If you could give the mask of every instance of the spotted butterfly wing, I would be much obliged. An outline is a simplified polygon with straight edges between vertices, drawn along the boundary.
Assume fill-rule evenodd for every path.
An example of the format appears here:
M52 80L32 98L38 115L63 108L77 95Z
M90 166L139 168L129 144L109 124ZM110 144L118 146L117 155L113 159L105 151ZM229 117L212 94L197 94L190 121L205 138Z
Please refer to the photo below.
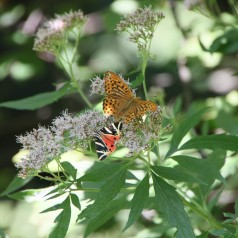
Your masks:
M135 96L130 88L122 78L118 75L112 72L108 71L104 76L105 84L105 90L106 96L103 102L103 108L105 116L113 115L117 121L123 121L126 123L128 123L135 118L144 115L148 111L157 111L157 105L153 102L142 100L136 97Z
M107 158L108 155L116 150L116 143L120 138L121 131L122 127L122 123L120 122L116 122L118 123L112 123L110 127L109 128L107 127L102 128L101 130L95 133L95 142L96 150L99 160L103 160Z

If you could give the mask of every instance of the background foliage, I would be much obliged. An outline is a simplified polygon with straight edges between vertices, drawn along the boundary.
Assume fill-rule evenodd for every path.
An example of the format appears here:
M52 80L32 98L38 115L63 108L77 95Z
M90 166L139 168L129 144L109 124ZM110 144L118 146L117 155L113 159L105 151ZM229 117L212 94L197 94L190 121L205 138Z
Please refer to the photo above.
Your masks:
M129 72L137 67L138 61L135 48L122 36L115 34L115 26L121 16L131 9L149 4L165 14L166 18L159 24L152 50L156 57L156 61L151 61L146 71L148 87L158 95L161 103L165 105L175 128L183 128L174 134L170 145L161 141L161 150L167 153L167 158L178 150L197 149L197 155L190 155L203 157L204 148L214 150L203 164L190 157L191 166L188 164L185 156L177 155L171 158L179 164L172 171L167 167L158 167L153 170L169 180L181 182L191 182L190 190L196 192L197 187L192 183L198 183L201 190L201 197L196 197L198 204L204 195L209 192L208 201L212 215L220 221L235 221L237 214L235 203L237 195L237 105L238 100L237 83L237 7L233 1L88 1L69 1L60 3L53 1L43 1L11 2L6 0L1 2L0 28L2 32L1 42L0 69L0 108L1 164L0 171L0 187L3 191L15 175L16 171L11 159L19 151L19 145L15 141L15 136L30 130L40 124L47 125L66 108L71 112L78 112L86 107L77 94L71 94L58 100L57 95L52 103L39 109L28 105L28 110L11 109L11 104L4 103L47 92L54 92L55 84L62 81L66 77L54 61L54 56L47 54L38 54L32 50L34 34L38 26L46 17L51 18L56 13L61 13L71 10L82 9L85 14L89 14L90 18L85 34L80 43L79 51L81 56L78 72L81 78L86 80L83 86L93 104L101 99L90 95L88 78L92 78L96 74L111 70L122 73ZM0 226L12 237L25 237L37 228L36 237L45 237L51 227L43 221L53 221L56 214L49 213L37 214L52 205L50 200L43 204L38 202L33 205L30 201L39 200L30 195L28 189L29 202L14 202L6 197L1 198L0 209ZM155 237L159 234L164 234L164 237L172 237L173 232L151 212L144 212L138 223L123 233L120 233L126 223L124 210L118 216L108 221L93 237L104 235L109 231L121 237L135 236L140 237ZM34 179L24 189L47 187L51 185L38 179ZM72 226L68 237L78 237L78 233L83 234L83 225ZM199 227L207 227L206 220L198 217L190 217L191 221ZM155 193L166 185L153 176L154 184L160 184L155 189ZM212 184L217 179L211 191L207 191L202 182ZM209 237L217 237L224 235L217 228ZM139 186L144 191L147 179L146 175ZM184 137L190 129L193 139L185 143L190 138ZM115 180L120 175L110 167L113 176ZM60 203L65 207L69 206L69 198ZM213 146L230 151L225 155L223 150L215 150ZM117 212L117 204L112 204L111 211ZM224 139L220 133L227 133L230 135ZM163 208L163 197L157 203ZM207 111L199 110L205 107L210 107ZM73 195L70 199L78 204ZM31 213L29 207L37 211ZM28 221L22 225L23 218ZM173 189L167 191L173 195ZM196 173L200 168L201 174ZM126 202L121 199L120 204ZM89 166L81 163L80 166ZM94 226L93 220L90 227ZM147 225L150 229L146 230Z

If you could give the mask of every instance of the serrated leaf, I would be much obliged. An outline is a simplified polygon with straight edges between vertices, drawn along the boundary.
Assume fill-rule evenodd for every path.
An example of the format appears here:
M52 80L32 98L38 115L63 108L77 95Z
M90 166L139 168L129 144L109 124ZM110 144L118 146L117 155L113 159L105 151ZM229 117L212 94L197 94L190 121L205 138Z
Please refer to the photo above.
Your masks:
M50 232L49 238L65 238L69 225L71 217L71 210L70 203L70 199L68 196L63 203L63 210L58 216L56 220L57 220L57 224L56 226L51 233Z
M81 207L79 199L77 195L72 193L70 195L71 200L73 205L80 210L81 210Z
M94 203L90 205L85 209L84 209L78 217L78 219L84 219L82 218L90 219L94 217L109 205L112 199L116 197L116 196L120 191L120 190L125 183L125 182L127 167L123 167L118 171L116 172L104 182L104 184L101 188L96 197Z
M176 166L173 168L161 166L153 166L152 168L155 173L162 177L167 179L176 181L181 182L196 183L203 184L205 185L206 183L202 180L194 173L188 170L178 166Z
M188 170L189 170L195 174L197 174L197 177L203 181L208 185L200 185L205 194L216 179L220 180L222 182L226 182L220 173L220 170L225 162L225 158L226 154L224 150L216 150L213 152L209 155L208 156L206 160L202 159L199 159L189 156L180 155L171 157L174 160L182 167Z
M67 173L72 176L72 177L75 181L77 174L77 169L70 163L66 161L65 161L61 163L61 165L66 172Z
M3 196L11 193L17 190L18 189L19 189L28 183L32 178L28 178L24 179L20 178L16 175L8 186L0 195L1 196Z
M109 163L95 162L93 166L88 170L87 169L86 174L76 180L79 181L93 181L95 182L104 181L107 179L120 169L125 166L125 163Z
M50 104L57 101L57 100L66 95L70 93L72 93L72 91L69 86L69 84L67 84L64 86L57 91L41 93L33 96L22 99L16 100L0 103L0 107L10 108L20 110L34 110Z
M195 238L195 236L189 220L189 218L184 209L183 203L182 202L178 194L175 190L175 188L170 185L153 173L152 175L153 179L153 183L155 194L155 204L157 209L159 213L168 223L172 228L176 226L177 230L175 237L178 238Z
M142 181L139 184L136 189L132 200L131 201L131 208L128 220L123 230L124 231L130 227L139 217L141 214L141 213L143 210L149 195L149 177L147 173L146 175Z
M122 199L117 199L112 201L108 206L99 213L92 219L91 219L87 225L84 235L84 238L86 238L94 231L111 218L119 211L124 208L127 202L126 201L124 198L120 198Z
M29 190L25 190L10 194L11 195L6 195L9 197L16 200L26 200L26 198L33 197L35 194L39 192L39 190L35 189L27 189Z
M207 109L208 108L204 108L190 115L181 122L179 126L173 134L172 141L171 139L171 144L170 148L165 157L166 158L167 158L175 152L176 152L180 143L183 138L189 131L192 128L199 122L201 117L203 114Z
M188 141L179 148L178 150L195 149L212 149L210 150L221 149L235 151L237 152L238 150L238 138L237 136L221 134L216 134L218 135L214 135L202 136L196 137Z

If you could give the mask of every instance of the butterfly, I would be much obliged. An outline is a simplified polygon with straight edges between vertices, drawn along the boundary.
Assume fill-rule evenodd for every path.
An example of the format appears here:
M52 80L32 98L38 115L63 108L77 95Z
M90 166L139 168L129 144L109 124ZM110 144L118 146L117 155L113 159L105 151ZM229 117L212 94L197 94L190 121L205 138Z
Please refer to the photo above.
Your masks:
M122 123L120 122L115 122L117 123L112 123L109 128L107 127L103 127L100 131L96 132L94 138L95 142L96 152L100 161L106 159L108 155L115 151L116 149L116 142L120 139L122 127Z
M118 121L123 121L126 123L128 123L134 119L143 115L148 111L157 111L157 105L150 101L141 100L141 99L135 96L133 92L123 79L118 75L112 72L106 72L104 77L105 85L105 90L106 96L103 102L103 110L105 115L108 116L112 115Z

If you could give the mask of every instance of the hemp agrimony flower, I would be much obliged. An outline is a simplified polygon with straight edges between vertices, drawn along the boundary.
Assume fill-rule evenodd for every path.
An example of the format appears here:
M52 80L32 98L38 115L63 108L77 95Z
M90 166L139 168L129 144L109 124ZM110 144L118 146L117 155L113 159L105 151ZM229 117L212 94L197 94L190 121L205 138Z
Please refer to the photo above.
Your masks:
M116 30L120 32L127 32L129 35L129 40L137 45L139 51L141 52L148 51L150 46L150 42L153 37L155 29L159 22L164 18L163 14L159 12L154 12L150 7L146 7L144 8L140 8L135 11L135 13L128 15L121 20L117 25L117 26Z
M65 37L67 36L68 32L72 30L74 28L78 28L79 31L86 21L86 18L81 10L77 10L79 11L71 11L62 15L60 15L56 14L54 19L52 19L44 23L37 31L34 43L33 50L42 52L47 51L52 53L55 54L57 53L60 47L65 41Z
M121 139L120 143L129 149L129 154L138 154L149 148L152 143L153 142L157 143L163 131L162 130L162 122L163 118L162 115L163 111L159 106L158 109L154 112L149 112L147 115L146 119L143 121L132 121L132 122L128 124L124 124L123 127Z
M37 175L39 172L48 171L47 166L49 162L55 159L57 163L61 154L67 151L72 150L83 150L87 149L89 142L93 139L95 130L109 125L110 122L100 113L96 111L88 110L78 115L74 116L70 114L66 111L62 113L62 115L54 119L51 127L47 128L40 126L36 129L23 135L17 136L17 142L22 144L22 149L28 151L28 154L21 158L21 160L15 166L20 169L19 176L25 176Z

